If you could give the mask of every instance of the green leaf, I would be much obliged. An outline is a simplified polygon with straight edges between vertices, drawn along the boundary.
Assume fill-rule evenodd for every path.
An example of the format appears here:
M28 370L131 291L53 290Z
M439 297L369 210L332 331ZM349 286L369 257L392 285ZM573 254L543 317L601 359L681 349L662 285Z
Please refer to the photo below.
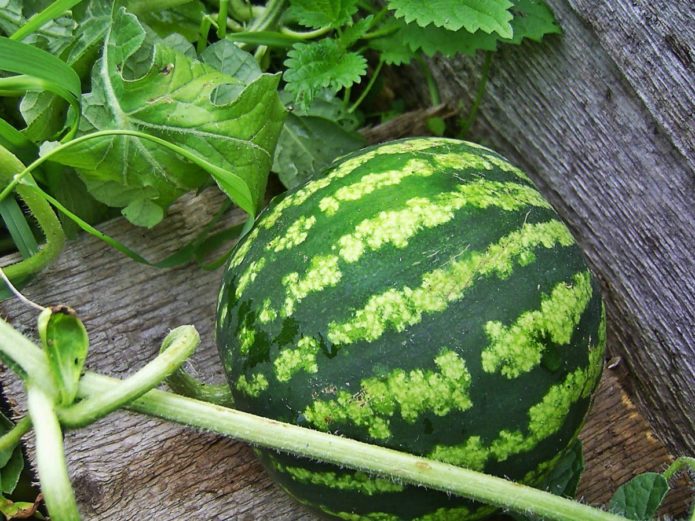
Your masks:
M23 457L21 446L17 445L14 449L9 460L0 471L0 478L1 482L0 491L4 494L11 494L15 489L18 483L25 464L24 455Z
M103 56L94 66L92 77L92 91L83 97L83 116L79 127L82 135L101 130L132 130L143 131L193 152L215 167L214 179L225 193L248 211L260 207L276 141L282 126L284 110L277 95L278 75L263 74L248 85L232 100L213 100L213 94L220 85L242 85L239 80L171 49L149 34L136 17L120 8L115 14L107 35ZM56 154L53 159L77 169L91 194L105 204L122 208L137 200L147 200L165 210L180 194L203 187L210 180L205 172L181 156L158 144L128 136L112 136L89 140ZM247 188L251 198L248 204L242 202L237 182L230 178L231 173Z
M0 202L0 216L4 222L5 226L22 257L26 258L30 257L38 252L38 246L36 240L23 212L13 196L9 196Z
M227 40L221 40L209 46L201 53L200 58L203 62L213 67L223 73L233 77L241 81L244 85L248 85L263 74L255 58L249 53L241 49L231 41Z
M0 30L7 36L14 33L22 24L25 20L22 13L22 0L0 0Z
M361 19L350 25L343 27L343 30L338 39L340 45L345 48L349 48L354 43L362 38L370 29L374 21L374 15L370 15Z
M465 30L454 32L434 26L421 27L416 24L407 24L393 37L399 37L406 43L412 51L422 50L428 56L439 54L449 57L459 54L473 54L479 50L495 50L497 45L497 38L494 34L490 34L482 31L471 33Z
M389 0L387 4L389 8L395 11L395 16L403 19L408 23L415 22L421 27L426 27L432 25L452 31L458 31L463 28L470 33L474 33L479 30L485 33L496 33L505 38L512 38L512 29L510 23L512 16L509 9L513 4L508 0L436 0L425 2L418 0Z
M63 306L52 308L46 308L38 317L38 330L42 345L47 357L48 363L58 388L60 404L66 406L72 404L76 397L79 383L89 347L89 339L85 327L72 309Z
M14 490L19 480L20 475L24 467L24 458L22 452L21 446L18 445L14 447L0 452L0 494L11 494ZM0 412L0 435L4 435L14 427L14 423Z
M367 62L363 56L355 52L349 52L340 46L336 40L330 39L324 39L317 42L295 44L288 54L288 58L284 63L287 68L284 74L284 78L287 83L286 89L295 95L295 100L301 105L308 105L321 89L328 89L334 93L342 88L346 88L360 81L361 76L365 75L367 71Z
M539 43L546 34L558 34L562 32L554 17L552 10L548 7L546 3L540 0L512 0L514 4L511 10L514 17L511 23L513 31L513 35L511 39L501 40L505 43L520 44L525 37Z
M555 465L550 473L546 478L544 488L553 494L569 498L574 498L584 466L584 460L581 440L576 440L573 445L569 448Z
M161 221L164 217L164 213L162 208L148 199L136 199L128 204L122 211L123 216L133 224L143 227L151 228Z
M402 31L398 31L387 36L375 39L370 42L370 46L380 54L382 60L389 65L400 65L409 64L417 54L417 46L414 51L404 37Z
M298 116L291 113L286 120L277 145L272 169L279 175L281 181L287 188L291 188L303 182L318 172L322 170L338 157L364 146L364 141L359 134L346 131L332 120L313 116Z
M140 1L136 3L146 8L135 12L139 19L152 29L162 38L174 33L180 33L187 41L195 41L198 37L198 33L202 17L207 12L202 2L197 0L182 3L174 8L164 9L146 9L147 2Z
M619 487L611 499L609 505L609 511L636 521L648 521L654 518L662 501L669 489L668 481L659 473L648 472L637 476Z
M357 0L291 0L287 16L293 18L301 25L312 28L321 28L326 26L335 28L346 24L357 10Z

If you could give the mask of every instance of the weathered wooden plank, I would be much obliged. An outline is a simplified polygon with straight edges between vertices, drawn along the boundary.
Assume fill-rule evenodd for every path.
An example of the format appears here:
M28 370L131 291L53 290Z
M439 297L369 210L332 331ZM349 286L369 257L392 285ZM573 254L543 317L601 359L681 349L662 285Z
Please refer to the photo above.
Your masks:
M602 283L609 313L609 350L622 356L634 377L633 391L658 432L674 451L695 452L695 306L695 185L693 145L693 72L691 58L693 41L692 2L681 0L675 2L551 0L565 35L548 38L544 44L529 44L516 48L507 47L496 56L484 103L471 137L490 145L527 170L572 228ZM470 102L479 70L479 59L435 60L435 68L446 99Z
M80 507L86 521L119 521L125 519L155 519L163 521L183 519L311 521L316 519L272 484L248 448L243 444L154 419L120 411L82 430L67 433L66 442L69 468L76 487ZM92 340L87 367L123 378L155 356L162 339L170 328L186 323L196 325L203 339L192 365L206 377L220 377L220 369L212 336L214 308L219 272L204 272L195 267L160 270L137 264L109 249L94 237L82 237L70 243L65 253L24 291L28 297L44 304L66 303L74 306L86 322ZM588 471L583 480L581 494L585 501L596 505L605 501L610 490L605 483L616 484L645 469L662 470L669 460L668 452L654 440L634 409L626 407L617 378L606 375L594 411L584 431ZM178 205L170 219L150 232L132 228L123 219L103 224L102 230L127 242L147 256L158 258L190 239L219 203L219 197L207 194ZM30 333L34 330L35 313L16 302L3 302L0 309L3 316ZM0 377L16 409L21 412L24 401L20 383L3 368ZM675 514L685 511L685 494L679 493L668 511ZM229 221L238 222L239 214L231 214Z

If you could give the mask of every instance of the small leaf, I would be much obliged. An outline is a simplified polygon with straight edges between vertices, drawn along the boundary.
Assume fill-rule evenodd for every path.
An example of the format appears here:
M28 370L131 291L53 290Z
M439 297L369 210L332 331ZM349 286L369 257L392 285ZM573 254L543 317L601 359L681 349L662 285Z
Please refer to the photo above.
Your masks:
M581 440L576 440L555 465L550 473L546 478L544 488L548 491L556 495L572 498L575 496L577 488L584 466L584 460Z
M221 40L210 45L201 53L200 57L201 61L213 67L219 71L240 80L244 85L248 85L262 75L262 71L254 57L249 53L241 49L231 41L227 40Z
M341 46L348 48L354 43L362 38L368 31L373 23L374 18L373 14L359 20L353 24L344 27L342 33L338 39Z
M311 116L298 116L291 113L286 120L277 145L272 169L279 175L281 181L287 188L291 188L303 182L316 173L322 170L338 157L364 146L364 141L358 134L346 131L332 120Z
M86 329L73 310L65 306L44 309L38 319L38 329L43 349L46 353L50 369L54 377L59 393L58 397L61 405L70 405L76 397L80 378L89 347L89 341Z
M669 488L667 480L660 474L652 472L648 472L637 476L619 487L611 499L609 505L609 511L636 521L648 521L654 518Z
M511 11L514 17L511 23L513 31L513 36L509 39L500 40L505 43L516 44L520 44L525 37L539 43L546 34L557 34L562 32L554 17L551 9L543 1L537 0L513 0L514 6Z
M346 24L357 10L357 0L291 0L291 5L288 11L288 16L294 19L302 26L319 29L326 26L335 28Z
M15 489L19 481L22 472L24 468L25 461L22 452L21 446L17 445L12 452L12 454L9 460L0 470L0 477L1 483L0 492L3 494L11 494Z
M505 38L512 38L512 29L510 23L513 15L508 11L512 4L509 0L436 0L425 2L418 0L388 0L388 7L395 11L396 18L402 18L408 23L415 22L421 27L436 26L451 31L458 31L463 28L470 33L474 33L479 30L485 33L496 33Z
M122 211L123 216L130 222L135 225L148 228L152 228L162 220L164 216L164 209L155 203L147 199L136 199L128 204Z
M321 89L327 89L334 92L358 82L367 71L367 63L365 58L358 53L345 51L334 39L324 39L317 42L295 44L288 54L288 58L284 63L287 68L284 74L284 78L287 83L286 89L295 95L296 101L302 105L308 105Z

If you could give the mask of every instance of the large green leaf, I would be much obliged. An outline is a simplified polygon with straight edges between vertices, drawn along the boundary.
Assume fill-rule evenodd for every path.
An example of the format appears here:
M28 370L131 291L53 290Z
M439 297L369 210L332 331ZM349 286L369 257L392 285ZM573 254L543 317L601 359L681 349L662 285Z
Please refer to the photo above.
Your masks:
M263 74L239 91L233 99L222 102L214 96L222 86L242 84L237 79L168 47L142 25L135 16L121 8L115 12L107 34L102 58L95 64L92 75L92 92L83 96L83 110L80 131L82 135L101 130L133 130L147 133L187 149L243 181L256 207L260 206L274 149L284 118L284 109L277 95L278 75ZM54 159L78 170L92 195L103 203L117 207L146 208L152 203L164 209L183 193L200 187L210 181L202 169L158 144L128 136L114 136L89 140L55 154ZM214 176L222 190L234 199L238 196L220 176ZM152 213L148 213L143 224L153 225ZM127 217L142 215L142 212L129 211Z

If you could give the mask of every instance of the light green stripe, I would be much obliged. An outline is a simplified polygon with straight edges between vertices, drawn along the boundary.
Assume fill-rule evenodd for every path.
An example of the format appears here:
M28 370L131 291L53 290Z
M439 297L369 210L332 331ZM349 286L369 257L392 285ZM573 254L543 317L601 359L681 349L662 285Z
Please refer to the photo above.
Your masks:
M236 250L230 262L230 267L234 268L240 265L243 261L245 257L248 253L250 249L258 235L259 231L259 227L257 226L243 239L244 241Z
M569 374L562 382L551 387L541 401L530 408L528 414L529 422L526 435L520 431L502 430L497 438L486 446L478 436L472 436L464 443L452 446L439 445L430 453L429 457L447 463L482 471L490 457L501 462L514 455L532 450L539 442L558 432L564 423L572 405L580 399L588 398L594 388L601 373L602 365L601 361L605 348L605 310L602 315L597 342L589 348L589 361L586 367L577 369Z
M347 262L357 262L367 248L376 251L388 243L400 248L405 248L412 237L422 230L446 224L453 219L456 211L466 207L483 208L496 207L506 211L511 211L530 206L549 208L548 204L536 190L525 185L484 180L479 180L472 183L458 186L456 191L440 194L432 199L417 197L408 200L403 209L380 212L376 217L364 220L357 225L353 233L342 236L337 242L340 256Z
M340 202L359 200L366 195L382 188L397 185L404 179L414 176L421 177L428 177L439 172L431 162L418 158L413 158L408 161L399 169L367 174L354 183L340 188L333 195L324 197L319 203L319 208L328 215L333 215L340 209Z
M362 471L345 472L339 474L335 472L319 472L300 467L284 465L275 458L270 456L270 462L277 471L287 474L294 480L304 484L316 485L343 491L356 491L368 496L384 493L399 492L403 490L404 486L388 479L373 477Z
M274 361L275 373L277 379L282 382L287 382L297 373L301 371L309 373L316 373L318 370L317 359L317 355L320 350L320 344L316 339L309 337L302 337L297 344L297 349L286 349L282 350Z
M512 182L506 183L484 180L479 180L472 183L458 186L456 191L443 193L431 199L416 197L406 201L405 208L380 212L377 216L363 220L355 228L353 232L342 236L333 248L338 250L338 255L323 255L312 259L308 271L302 278L298 272L289 273L283 280L287 293L283 309L283 316L292 315L296 304L309 294L337 285L343 275L338 267L339 257L348 264L358 261L366 250L376 251L388 244L404 249L411 238L421 231L448 223L454 218L455 212L465 207L485 208L496 207L506 211L512 211L531 206L549 208L548 204L536 190L528 186Z
M316 217L312 216L303 216L298 219L284 232L276 237L268 243L266 249L271 250L277 253L283 250L291 248L300 244L306 240L309 230L313 227L316 222Z
M577 325L592 296L590 272L586 271L574 275L571 286L563 282L554 287L550 295L543 299L539 309L523 313L512 326L506 327L500 322L492 321L486 323L485 329L491 344L483 350L481 357L484 372L498 372L511 379L531 370L540 364L545 346L545 339L560 345L568 344Z
M241 392L250 396L255 397L259 396L261 392L268 388L268 382L265 376L260 373L255 373L249 381L244 374L238 378L236 385L236 389Z
M328 287L337 285L342 278L342 274L338 267L338 257L331 255L315 257L310 261L308 270L302 278L298 272L292 272L282 278L282 282L286 289L287 295L281 312L283 316L287 317L293 313L295 304L313 292L317 292Z
M239 278L236 290L236 297L239 298L248 285L252 283L256 278L259 272L262 270L266 263L266 259L262 257L251 263L243 274Z
M333 400L316 400L304 410L304 415L308 421L321 430L330 430L335 423L350 423L367 429L370 436L376 439L388 439L391 435L390 420L398 411L405 422L414 423L425 411L440 416L444 416L453 410L464 411L473 406L468 393L471 382L471 378L464 361L454 351L444 350L434 360L439 370L435 371L418 369L407 372L399 368L383 377L373 377L361 381L359 392L355 393L341 390Z
M420 322L423 315L445 311L449 303L460 299L477 277L495 275L504 279L511 274L516 264L527 265L535 260L534 249L539 247L552 248L557 245L569 246L575 243L566 227L559 221L553 220L544 223L528 224L504 237L484 251L465 254L459 260L453 260L445 267L427 273L423 276L421 285L413 289L407 286L399 289L391 289L370 298L364 307L354 312L352 317L344 323L331 322L328 327L328 338L334 344L348 344L362 340L371 341L377 339L388 330L402 331L407 327Z
M445 144L459 145L459 141L441 138L443 139L416 139L384 145L344 161L331 170L329 174L321 178L309 182L302 188L280 201L262 221L262 225L266 228L273 227L284 211L289 208L302 205L310 196L329 185L333 180L345 177L359 167L375 157L387 154L414 152L420 151Z

